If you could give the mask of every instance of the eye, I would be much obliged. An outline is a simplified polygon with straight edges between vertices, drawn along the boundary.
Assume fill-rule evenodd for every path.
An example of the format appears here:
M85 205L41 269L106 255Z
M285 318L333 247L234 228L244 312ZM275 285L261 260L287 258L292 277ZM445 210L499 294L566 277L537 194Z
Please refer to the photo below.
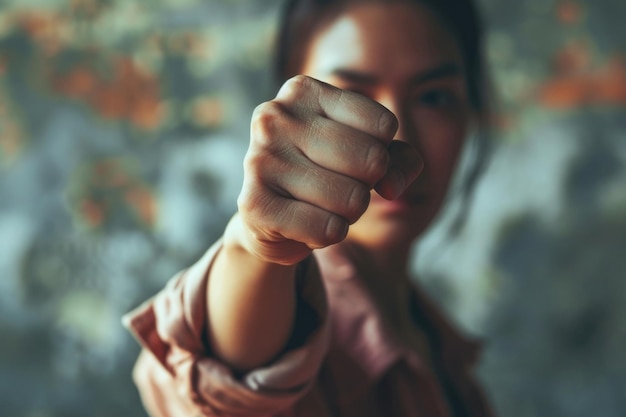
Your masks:
M441 89L432 89L419 94L416 98L417 104L424 105L431 107L447 107L452 105L456 102L456 98L452 91Z

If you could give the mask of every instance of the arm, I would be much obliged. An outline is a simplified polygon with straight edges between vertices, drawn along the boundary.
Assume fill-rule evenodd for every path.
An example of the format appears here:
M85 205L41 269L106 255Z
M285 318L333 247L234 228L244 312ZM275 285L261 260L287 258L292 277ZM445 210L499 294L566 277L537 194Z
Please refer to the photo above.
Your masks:
M295 265L283 265L263 261L249 252L239 243L244 232L240 217L237 213L227 227L224 236L224 244L211 269L207 286L207 305L209 342L215 354L234 368L241 371L252 369L268 362L280 352L287 342L291 333L295 318L295 288L294 281Z
M374 187L382 195L392 199L396 176L387 173L387 165L394 166L394 152L387 152L396 127L395 118L385 108L366 98L305 77L296 77L286 83L275 99L258 107L253 120L250 145L244 165L244 183L238 202L239 210L226 228L223 239L215 245L195 264L172 279L164 290L125 317L124 322L145 348L135 368L134 376L147 409L156 417L184 415L271 415L288 408L301 398L313 382L328 347L329 325L326 319L323 285L315 262L303 262L313 250L339 242L345 238L348 227L362 215L369 203L369 192ZM287 348L296 322L297 299L321 319L306 335L303 344ZM407 184L418 174L406 167Z
M296 264L310 254L312 250L337 243L346 237L349 225L356 221L367 209L371 189L375 187L384 197L393 198L402 190L397 188L398 175L388 175L388 166L396 166L388 149L397 128L395 116L381 105L363 96L339 89L307 77L297 76L283 86L275 99L257 107L252 122L250 146L244 164L244 185L238 201L239 210L226 229L223 249L218 255L209 277L207 304L209 341L214 352L233 367L245 371L267 363L283 349L292 331L296 306L293 278ZM413 162L406 154L419 158L414 150L408 149L400 159L409 161L400 172L412 178L404 178L403 184L409 184L416 174Z

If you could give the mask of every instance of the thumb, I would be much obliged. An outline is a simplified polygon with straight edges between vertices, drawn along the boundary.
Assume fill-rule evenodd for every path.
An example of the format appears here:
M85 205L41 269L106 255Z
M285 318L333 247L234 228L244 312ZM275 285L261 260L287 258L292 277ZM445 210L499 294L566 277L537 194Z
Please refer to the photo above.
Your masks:
M393 140L390 144L388 148L390 158L387 173L374 187L377 193L385 199L392 200L399 197L405 190L420 174L424 167L424 162L421 156L414 147L406 142L398 140Z

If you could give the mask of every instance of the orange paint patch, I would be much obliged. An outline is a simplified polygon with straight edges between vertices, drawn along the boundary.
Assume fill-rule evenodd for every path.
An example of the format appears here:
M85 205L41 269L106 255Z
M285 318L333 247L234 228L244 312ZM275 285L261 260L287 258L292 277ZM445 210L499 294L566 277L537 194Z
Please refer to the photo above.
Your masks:
M152 226L155 222L157 213L156 206L156 200L151 192L146 188L136 188L130 189L125 193L125 201L133 208L135 212L144 224Z
M48 34L59 26L58 18L54 13L39 11L23 11L15 16L16 25L32 38L39 38Z
M130 58L122 57L116 59L113 64L114 68L112 76L106 77L99 72L87 66L78 67L71 70L66 75L51 75L51 82L55 91L66 96L83 100L104 118L112 120L127 120L140 129L151 130L158 128L165 118L165 112L160 95L159 80L151 74L139 68Z
M105 227L117 218L133 219L134 226L151 227L157 222L157 207L156 198L151 188L134 174L133 165L129 165L129 161L117 158L99 160L81 168L74 177L74 184L69 191L72 209L87 226L94 228Z
M589 43L585 41L577 40L568 43L561 49L556 52L553 61L553 66L555 73L562 75L580 73L589 70L592 66L592 58L593 52Z
M60 51L64 42L62 34L63 27L67 25L66 17L58 13L47 11L30 10L20 12L14 16L14 21L17 27L27 34L39 48L43 55L49 57L54 55Z
M0 164L6 164L8 165L15 161L20 153L24 145L24 133L17 124L6 120L0 120ZM0 115L5 117L5 115Z
M145 130L153 130L159 127L165 118L165 107L162 102L152 97L146 97L138 100L131 109L130 120L135 126Z
M92 199L86 199L81 202L80 209L80 213L82 217L90 226L95 227L100 226L103 222L105 217L105 213L103 207Z
M553 78L549 79L539 88L538 99L541 104L548 107L563 109L567 109L591 105L626 105L626 62L622 56L614 56L604 65L598 68L577 74L566 75L556 74Z
M548 107L564 109L575 107L585 104L589 101L590 81L587 77L582 76L580 77L556 78L548 81L540 88L539 97L539 101L544 105Z
M84 98L88 97L95 92L98 82L98 76L89 67L75 67L67 74L54 80L54 87L57 92L70 97L80 98Z
M557 18L561 23L566 24L574 24L579 23L582 19L584 15L584 11L582 6L578 2L570 0L565 0L558 3L556 7L556 14Z
M599 70L593 83L593 90L595 100L602 103L622 105L626 105L626 62L623 56L615 56L602 68Z
M223 102L217 98L211 97L201 97L194 101L191 107L191 113L190 115L191 119L195 125L204 128L211 128L219 126L223 122L225 113Z

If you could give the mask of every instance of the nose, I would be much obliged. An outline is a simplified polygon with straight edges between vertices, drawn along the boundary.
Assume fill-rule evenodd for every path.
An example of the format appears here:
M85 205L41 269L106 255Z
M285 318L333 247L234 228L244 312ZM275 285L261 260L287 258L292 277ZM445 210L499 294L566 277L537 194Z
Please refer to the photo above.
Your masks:
M409 104L406 101L400 94L394 94L390 93L381 98L379 102L393 113L398 120L398 129L394 137L395 140L400 140L406 142L419 149L419 142L417 136L417 130L412 118Z
M393 139L403 142L410 146L395 146L396 152L400 152L405 155L400 159L403 161L404 169L405 173L413 172L415 176L419 175L419 179L423 177L423 172L426 167L426 162L421 144L420 145L418 130L412 115L412 109L410 103L400 94L389 94L378 101L384 106L392 112L396 117L398 121L398 129Z

